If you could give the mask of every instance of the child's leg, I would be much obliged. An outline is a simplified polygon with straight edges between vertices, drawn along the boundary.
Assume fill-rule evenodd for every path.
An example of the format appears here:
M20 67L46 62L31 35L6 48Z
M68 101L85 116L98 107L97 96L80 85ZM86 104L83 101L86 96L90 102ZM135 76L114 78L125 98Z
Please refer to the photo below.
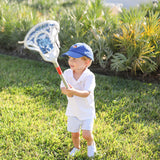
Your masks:
M94 141L92 132L94 123L94 118L90 119L88 119L83 121L82 126L82 134L83 138L87 141L87 145L89 146L93 144L93 140Z
M81 149L80 148L80 133L78 132L74 133L72 133L72 140L75 148Z
M94 157L94 155L96 151L96 144L95 144L92 132L94 121L94 119L87 119L89 120L84 120L82 124L82 131L83 129L82 134L83 138L87 141L87 153L88 157Z
M87 146L88 144L87 149L87 153L88 157L94 157L94 155L96 151L96 147L93 137L92 131L88 130L83 130L82 134L84 139L87 141Z
M94 141L92 131L88 130L83 130L82 134L84 139L87 141L87 145L89 146L92 145Z

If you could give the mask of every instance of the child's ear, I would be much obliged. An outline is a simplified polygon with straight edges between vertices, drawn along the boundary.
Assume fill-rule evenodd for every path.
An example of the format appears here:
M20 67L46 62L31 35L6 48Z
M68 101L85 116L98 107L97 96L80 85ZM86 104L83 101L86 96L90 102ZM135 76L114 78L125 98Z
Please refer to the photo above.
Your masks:
M88 65L89 64L89 60L86 60L86 64Z
M92 61L88 60L86 62L87 66L90 66L91 62Z

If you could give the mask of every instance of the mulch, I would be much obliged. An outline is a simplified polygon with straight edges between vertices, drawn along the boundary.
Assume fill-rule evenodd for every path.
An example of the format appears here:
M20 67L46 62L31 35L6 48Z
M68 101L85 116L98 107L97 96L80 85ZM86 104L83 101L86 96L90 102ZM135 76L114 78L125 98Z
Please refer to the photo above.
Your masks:
M99 66L94 66L94 65L90 68L94 73L110 76L116 76L126 79L133 80L137 80L142 82L151 83L159 83L160 85L160 68L157 68L159 69L155 72L148 74L142 73L140 72L136 73L136 75L130 72L120 72L116 73L110 70L104 69Z
M125 79L136 80L143 82L150 83L156 83L160 84L160 67L156 70L158 71L148 74L139 72L135 74L137 75L130 73L132 72L120 72L116 73L110 70L105 68L105 69L100 67L99 65L93 63L90 68L90 70L97 74L99 74L109 76L117 76ZM9 56L14 56L27 59L31 59L35 60L42 61L42 58L38 55L40 54L36 54L27 50L26 52L25 49L22 48L22 50L18 50L8 51L1 49L0 48L0 53L2 54L11 55ZM57 60L59 61L60 66L67 66L67 63L62 59Z

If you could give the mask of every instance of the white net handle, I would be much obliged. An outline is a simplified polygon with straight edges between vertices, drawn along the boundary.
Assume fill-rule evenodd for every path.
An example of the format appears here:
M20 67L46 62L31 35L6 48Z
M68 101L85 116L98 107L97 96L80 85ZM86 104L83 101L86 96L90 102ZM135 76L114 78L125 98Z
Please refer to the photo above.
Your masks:
M50 20L43 22L36 25L29 31L25 37L24 41L24 45L27 49L32 50L39 52L43 59L48 62L52 62L54 65L58 73L64 84L66 88L69 88L68 84L64 77L61 69L57 61L57 60L59 53L60 43L58 38L58 34L60 30L60 27L58 22Z

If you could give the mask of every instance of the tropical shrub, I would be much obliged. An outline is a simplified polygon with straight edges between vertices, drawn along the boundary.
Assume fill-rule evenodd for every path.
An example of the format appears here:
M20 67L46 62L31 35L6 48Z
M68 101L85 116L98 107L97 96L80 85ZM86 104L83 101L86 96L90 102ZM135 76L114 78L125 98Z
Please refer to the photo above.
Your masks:
M28 30L36 24L47 19L52 19L58 21L60 24L60 31L59 36L61 44L61 53L65 52L73 44L79 42L84 42L90 45L94 52L95 58L94 63L99 65L104 68L111 69L118 72L121 71L130 71L136 74L137 70L146 73L154 72L160 65L160 47L159 12L159 4L157 8L141 6L137 9L123 10L122 14L115 16L111 16L109 8L105 7L101 1L102 0L88 1L84 0L80 1L70 0L65 1L61 0L4 0L6 1L0 0L0 47L3 48L12 50L17 48L20 46L17 42L23 40Z
M92 48L94 52L95 56L95 60L94 63L96 64L100 64L100 66L104 68L109 66L109 61L113 53L110 47L111 41L111 36L116 28L117 24L117 18L113 17L109 15L109 9L103 6L101 0L97 0L94 2L89 2L86 6L86 3L81 3L81 5L76 7L71 10L64 10L64 12L60 19L61 29L60 35L61 45L62 43L61 48L62 52L66 51L71 45L77 42L85 42L89 44Z
M116 48L117 46L117 51L118 52L113 55L113 59L111 61L111 68L112 70L121 71L126 71L130 70L135 73L139 70L143 72L151 72L156 70L158 66L157 61L156 63L156 58L160 52L159 51L160 29L159 31L160 26L160 22L158 18L158 14L157 13L153 14L151 11L149 17L146 17L146 11L136 9L132 9L130 10L124 10L120 18L121 23L120 28L120 32L116 34L114 34L115 46Z
M18 43L16 43L20 40L23 40L25 35L27 32L32 26L45 19L40 12L32 10L32 9L26 6L14 2L10 2L4 1L6 2L1 2L0 7L0 46L6 49L15 49Z

